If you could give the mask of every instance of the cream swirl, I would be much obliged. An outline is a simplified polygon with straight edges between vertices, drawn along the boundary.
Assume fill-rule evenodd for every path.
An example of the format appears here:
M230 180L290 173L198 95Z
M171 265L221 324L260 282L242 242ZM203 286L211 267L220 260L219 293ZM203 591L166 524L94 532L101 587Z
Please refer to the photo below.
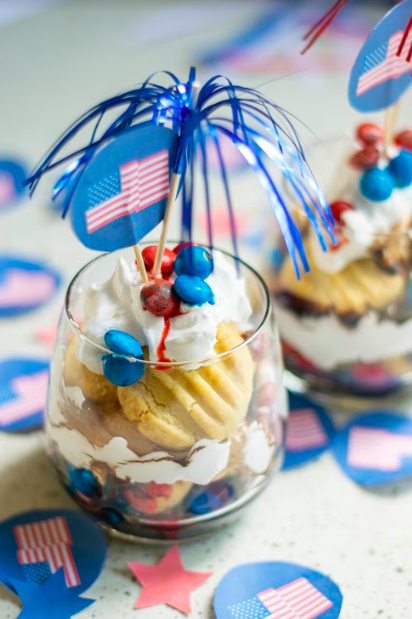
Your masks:
M216 251L214 255L214 268L212 273L206 280L214 294L214 305L207 303L201 306L181 304L181 315L170 318L170 327L165 343L165 356L173 361L193 363L213 357L218 325L222 322L234 322L241 331L248 328L248 323L252 310L247 297L245 280L238 275L234 262L229 258ZM85 291L84 308L83 332L97 344L104 345L104 334L112 328L127 332L137 339L141 345L148 347L150 360L158 361L157 351L163 335L165 322L163 318L154 315L144 309L140 300L140 293L144 284L135 265L129 266L122 256L118 261L111 277L103 283L94 283ZM86 342L79 340L77 351L78 358L93 372L102 374L101 352Z

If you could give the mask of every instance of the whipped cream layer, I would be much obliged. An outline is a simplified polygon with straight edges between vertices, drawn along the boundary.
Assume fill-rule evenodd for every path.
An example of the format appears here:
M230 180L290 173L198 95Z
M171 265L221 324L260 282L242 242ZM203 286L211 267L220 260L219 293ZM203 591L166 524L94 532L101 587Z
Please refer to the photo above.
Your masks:
M113 437L105 446L99 446L92 443L77 429L71 428L57 401L51 401L49 415L46 427L48 439L55 442L62 456L75 467L82 468L89 468L94 461L106 463L113 471L118 478L136 483L147 483L151 482L172 484L178 481L185 481L203 485L209 483L226 468L229 459L231 441L221 442L209 439L201 439L192 448L189 454L183 460L178 460L175 456L163 451L157 451L140 457L130 450L126 439L122 437ZM73 401L73 392L69 391L66 396ZM75 393L75 400L80 403L79 393Z
M345 188L340 191L338 199L347 202L353 206L353 210L345 210L341 215L346 242L339 247L332 248L326 254L322 249L313 230L309 231L309 240L311 252L315 265L322 271L328 273L336 273L355 261L368 256L368 250L373 244L379 235L389 235L394 228L404 220L408 221L412 216L412 186L404 189L395 188L388 200L377 202L371 201L363 196L359 188L360 174L349 169L347 182ZM399 149L392 149L390 157L394 157L399 153ZM387 161L381 161L379 167L383 168L387 166ZM336 195L332 186L329 195ZM343 166L348 168L346 161Z
M319 368L327 371L332 370L341 365L361 362L370 363L387 359L396 356L410 353L412 337L412 319L399 323L386 319L382 319L375 311L370 311L358 321L355 327L346 327L334 314L318 317L300 317L290 310L277 306L276 311L277 320L286 342L295 348L301 354Z
M245 280L238 276L234 262L218 252L214 252L214 269L211 275L205 280L214 292L215 305L207 303L201 306L181 304L181 315L170 318L170 329L165 342L165 356L173 361L191 363L213 357L218 325L222 322L234 322L241 332L249 328L248 322L252 311L246 292ZM121 257L117 263L112 275L106 282L93 284L85 292L83 330L94 342L104 346L104 334L111 329L117 329L129 333L139 341L142 346L148 345L150 360L157 362L157 351L163 335L165 320L144 309L140 300L140 293L144 284L136 266L130 265ZM103 373L101 358L102 353L85 342L78 340L77 356L92 372Z

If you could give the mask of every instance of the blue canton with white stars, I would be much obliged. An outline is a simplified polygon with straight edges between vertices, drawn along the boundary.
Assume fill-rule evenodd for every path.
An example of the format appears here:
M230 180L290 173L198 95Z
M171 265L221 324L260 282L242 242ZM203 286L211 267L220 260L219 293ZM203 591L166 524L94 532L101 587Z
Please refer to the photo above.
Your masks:
M40 562L33 564L23 566L24 571L27 581L39 585L46 581L51 575L50 565L46 562Z
M15 394L11 388L11 386L5 384L1 384L0 387L0 405L5 404L5 403L10 401L16 399L16 395Z
M121 193L121 185L119 172L116 172L88 188L88 208L91 208L112 198Z
M388 50L389 42L387 42L373 52L367 55L364 60L362 72L362 75L364 75L384 62L388 54Z
M234 605L228 607L234 619L263 619L270 616L271 612L266 608L260 600L256 597Z

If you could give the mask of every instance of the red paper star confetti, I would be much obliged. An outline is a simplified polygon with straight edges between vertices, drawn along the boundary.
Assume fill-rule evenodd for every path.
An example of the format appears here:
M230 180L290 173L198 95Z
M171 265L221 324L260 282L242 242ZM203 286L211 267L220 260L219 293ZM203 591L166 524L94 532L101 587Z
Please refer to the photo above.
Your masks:
M143 588L134 608L145 608L162 604L166 604L186 614L191 613L190 594L208 579L213 573L192 572L185 570L180 553L179 548L176 544L166 554L157 565L129 562L128 566L139 581Z

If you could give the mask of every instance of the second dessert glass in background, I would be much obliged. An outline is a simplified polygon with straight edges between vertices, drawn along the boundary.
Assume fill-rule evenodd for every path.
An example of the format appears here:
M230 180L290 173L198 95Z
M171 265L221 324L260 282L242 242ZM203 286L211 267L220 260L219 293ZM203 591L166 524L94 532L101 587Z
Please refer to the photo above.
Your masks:
M410 232L412 220L412 156L405 147L410 131L400 133L389 149L388 157L384 156L381 142L382 132L376 125L366 124L358 128L357 148L349 138L326 141L311 149L309 159L313 170L331 202L336 224L336 247L331 246L325 255L309 229L307 220L298 213L311 270L297 282L281 240L277 238L272 254L270 278L290 387L300 390L308 390L322 399L338 398L340 404L348 406L399 393L412 386L412 245ZM365 137L369 130L373 137Z

